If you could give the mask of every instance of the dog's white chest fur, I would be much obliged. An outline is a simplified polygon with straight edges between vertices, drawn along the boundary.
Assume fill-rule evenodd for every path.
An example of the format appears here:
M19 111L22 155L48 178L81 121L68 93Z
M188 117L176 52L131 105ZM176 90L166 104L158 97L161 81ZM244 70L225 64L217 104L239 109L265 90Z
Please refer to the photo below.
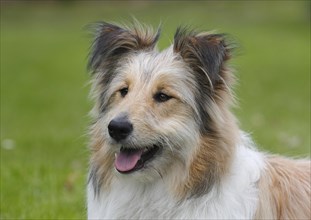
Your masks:
M258 195L257 182L260 176L260 172L264 166L262 157L259 153L244 147L238 147L236 154L230 173L219 187L217 191L214 187L209 193L197 198L193 198L180 202L174 199L173 195L167 188L164 180L159 180L152 184L143 185L132 180L121 179L115 179L110 190L102 192L98 197L94 198L92 183L88 187L88 219L95 219L169 219L249 219L254 217L257 205Z

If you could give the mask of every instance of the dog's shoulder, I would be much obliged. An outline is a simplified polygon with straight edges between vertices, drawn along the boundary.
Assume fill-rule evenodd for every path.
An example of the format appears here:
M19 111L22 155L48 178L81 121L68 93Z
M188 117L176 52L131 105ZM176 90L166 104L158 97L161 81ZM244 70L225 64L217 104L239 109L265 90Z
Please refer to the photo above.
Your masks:
M270 156L272 155L266 157L266 168L260 179L259 186L259 204L256 216L261 219L265 218L282 219L309 219L311 215L311 203L310 199L311 195L311 160L295 160L279 156Z

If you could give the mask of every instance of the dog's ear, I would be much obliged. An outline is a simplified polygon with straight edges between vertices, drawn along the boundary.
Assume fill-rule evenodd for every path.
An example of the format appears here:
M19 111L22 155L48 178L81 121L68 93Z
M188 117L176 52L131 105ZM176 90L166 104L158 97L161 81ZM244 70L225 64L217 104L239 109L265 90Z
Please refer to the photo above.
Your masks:
M219 112L219 108L223 109L227 109L227 106L234 103L234 97L231 90L231 86L234 82L234 76L226 64L226 61L230 59L233 46L227 43L227 36L223 34L198 33L192 30L188 30L187 28L178 28L174 37L174 43L173 47L174 53L178 54L181 59L190 67L198 84L198 88L195 95L196 103L198 103L198 111L200 115L201 129L203 133L214 133L216 129L215 122L218 120L215 112ZM215 105L210 104L215 102Z
M226 74L223 68L225 63L231 56L232 46L227 44L225 39L227 35L221 34L197 33L193 30L189 30L186 28L178 28L175 34L174 39L174 43L173 48L175 53L179 53L183 59L190 67L194 72L199 73L200 77L200 81L204 80L206 82L208 78L208 84L205 84L205 88L207 86L212 90L217 89L217 87L225 83L228 77L224 74Z
M95 39L91 47L91 51L89 57L88 68L94 72L104 65L108 65L113 63L122 56L130 52L138 50L146 50L153 49L155 46L160 34L160 29L154 34L151 28L146 27L141 25L137 22L130 28L123 27L116 25L103 22L94 25L95 33Z

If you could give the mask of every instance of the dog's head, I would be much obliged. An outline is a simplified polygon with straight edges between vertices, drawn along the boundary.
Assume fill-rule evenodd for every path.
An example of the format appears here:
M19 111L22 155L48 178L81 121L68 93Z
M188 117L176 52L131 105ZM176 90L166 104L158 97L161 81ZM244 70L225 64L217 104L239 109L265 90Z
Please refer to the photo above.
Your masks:
M104 182L109 183L114 176L125 176L146 182L161 178L179 167L183 171L176 176L184 175L186 180L191 172L199 172L201 164L192 166L199 154L214 156L219 149L211 149L215 146L205 147L204 151L210 151L204 154L200 148L203 136L208 138L207 142L213 145L218 137L220 129L224 129L219 122L226 120L227 108L230 101L230 86L232 79L225 66L225 62L230 56L230 50L222 34L197 33L180 27L176 32L173 45L160 53L156 48L156 44L159 37L159 30L155 33L149 28L138 25L128 28L106 23L97 24L96 37L91 49L89 67L93 73L93 95L96 103L92 113L95 120L91 130L92 141L91 148L93 152L91 173L90 177L97 188ZM201 163L209 158L198 158Z

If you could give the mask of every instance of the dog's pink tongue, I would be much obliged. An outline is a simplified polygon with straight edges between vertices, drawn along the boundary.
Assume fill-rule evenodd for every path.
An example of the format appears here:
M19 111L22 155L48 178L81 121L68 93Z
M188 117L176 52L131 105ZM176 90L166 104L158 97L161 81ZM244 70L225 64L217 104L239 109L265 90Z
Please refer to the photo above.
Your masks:
M124 152L120 151L117 155L116 157L115 164L116 169L122 172L124 172L132 170L134 168L138 161L140 159L143 152L143 150L136 150L138 151L128 152Z

